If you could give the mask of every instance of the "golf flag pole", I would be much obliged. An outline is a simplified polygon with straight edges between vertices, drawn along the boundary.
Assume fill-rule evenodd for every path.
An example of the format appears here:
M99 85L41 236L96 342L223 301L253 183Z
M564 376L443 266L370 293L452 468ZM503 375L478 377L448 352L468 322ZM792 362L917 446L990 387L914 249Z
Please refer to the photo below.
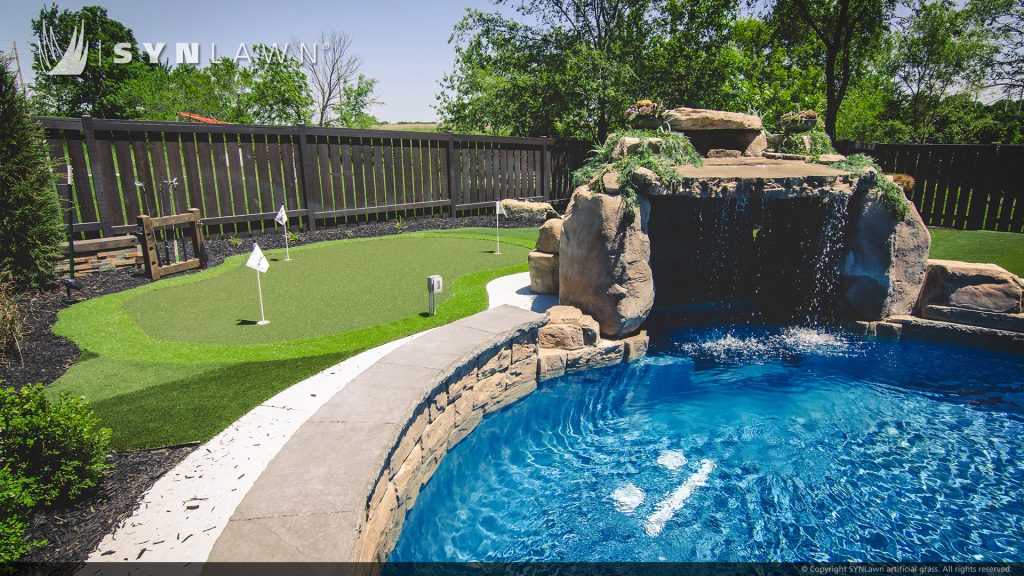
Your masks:
M500 200L496 200L495 205L496 214L495 215L496 237L496 249L494 253L500 255L500 239L499 216L503 215L507 215Z
M285 205L282 204L274 220L284 228L284 239L286 251L286 256L285 261L291 261L288 240L288 231L287 226L288 218L285 209Z
M261 286L261 274L265 273L269 268L269 262L256 242L253 246L253 251L248 260L246 266L256 270L257 276L257 283L258 295L261 319L257 323L257 325L266 325L270 323L265 318L264 309Z

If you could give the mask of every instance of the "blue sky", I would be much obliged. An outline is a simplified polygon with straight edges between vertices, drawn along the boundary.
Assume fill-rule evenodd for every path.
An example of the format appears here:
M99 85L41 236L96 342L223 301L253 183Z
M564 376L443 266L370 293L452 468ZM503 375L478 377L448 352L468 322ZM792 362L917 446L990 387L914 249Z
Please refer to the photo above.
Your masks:
M437 117L432 107L441 77L453 67L454 51L448 41L453 27L462 17L467 7L494 9L488 0L463 0L456 2L441 0L316 1L306 0L253 0L246 2L231 2L216 0L183 0L155 2L147 0L64 0L57 2L60 8L76 9L84 5L101 5L107 7L109 16L131 28L139 42L166 42L172 59L174 42L199 42L204 60L212 43L216 43L221 54L233 55L240 43L277 42L282 45L294 36L312 41L320 30L340 30L351 34L354 50L363 56L363 72L379 80L377 95L384 104L371 111L385 121L432 121ZM44 4L40 1L0 0L0 49L10 51L12 40L17 42L22 67L26 74L31 74L29 43L35 41L30 30L30 21Z

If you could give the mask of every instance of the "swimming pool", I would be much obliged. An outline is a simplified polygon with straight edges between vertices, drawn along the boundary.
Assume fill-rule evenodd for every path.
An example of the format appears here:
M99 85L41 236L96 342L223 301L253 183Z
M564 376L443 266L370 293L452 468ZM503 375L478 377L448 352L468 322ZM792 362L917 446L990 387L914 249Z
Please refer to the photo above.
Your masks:
M649 357L640 362L584 372L549 381L524 400L488 417L444 459L408 517L390 561L1021 561L1024 551L1024 357L912 341L888 342L818 329L738 326L682 330L655 342Z

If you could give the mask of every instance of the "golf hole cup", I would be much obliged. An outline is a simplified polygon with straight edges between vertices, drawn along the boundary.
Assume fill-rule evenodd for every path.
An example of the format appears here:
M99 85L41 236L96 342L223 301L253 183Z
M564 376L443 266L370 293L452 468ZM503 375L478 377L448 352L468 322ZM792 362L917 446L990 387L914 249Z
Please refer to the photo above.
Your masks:
M427 277L428 305L428 315L433 317L436 313L436 294L442 293L443 284L441 275L432 275Z

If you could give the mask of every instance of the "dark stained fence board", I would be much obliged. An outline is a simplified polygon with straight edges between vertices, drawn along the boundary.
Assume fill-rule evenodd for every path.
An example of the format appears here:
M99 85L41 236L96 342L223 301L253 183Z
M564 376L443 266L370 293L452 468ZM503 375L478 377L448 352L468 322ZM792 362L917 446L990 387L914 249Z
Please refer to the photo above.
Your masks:
M148 132L146 136L146 145L153 182L153 195L158 216L167 216L172 213L167 184L168 178L168 170L165 155L164 144L161 133Z
M118 225L126 225L127 223L123 200L121 195L119 182L116 176L116 171L113 148L109 139L100 137L97 133L96 148L96 164L104 174L103 183L105 190L104 195L108 195L110 222L111 226Z
M268 135L264 134L253 135L253 167L255 174L256 192L259 198L259 212L265 212L276 211L280 205L274 200L272 177L270 172L273 166L269 153ZM265 224L264 230L273 225L269 222Z
M186 208L194 208L203 210L203 187L199 165L199 152L195 140L196 134L182 134L180 141L184 172L184 177L181 187L187 198Z
M230 215L236 216L248 214L243 165L244 160L242 155L240 138L246 134L239 133L237 134L226 134L228 159L232 201ZM245 221L238 223L243 225L235 225L236 233L247 233L251 231Z
M132 161L131 145L127 132L112 132L110 138L114 140L114 152L117 163L117 177L121 184L121 196L125 206L125 225L135 225L138 215L142 213L142 208L139 202L139 192L135 187L135 167Z
M99 222L89 174L90 174L88 162L84 148L84 143L80 135L67 132L67 151L72 169L72 181L74 185L74 194L79 216L78 222Z
M217 190L217 207L216 217L228 217L233 216L232 209L231 189L229 169L229 159L227 145L224 139L224 133L214 133L212 137L211 145L214 163L214 174ZM226 227L221 226L222 234L231 231L237 234L237 226Z

